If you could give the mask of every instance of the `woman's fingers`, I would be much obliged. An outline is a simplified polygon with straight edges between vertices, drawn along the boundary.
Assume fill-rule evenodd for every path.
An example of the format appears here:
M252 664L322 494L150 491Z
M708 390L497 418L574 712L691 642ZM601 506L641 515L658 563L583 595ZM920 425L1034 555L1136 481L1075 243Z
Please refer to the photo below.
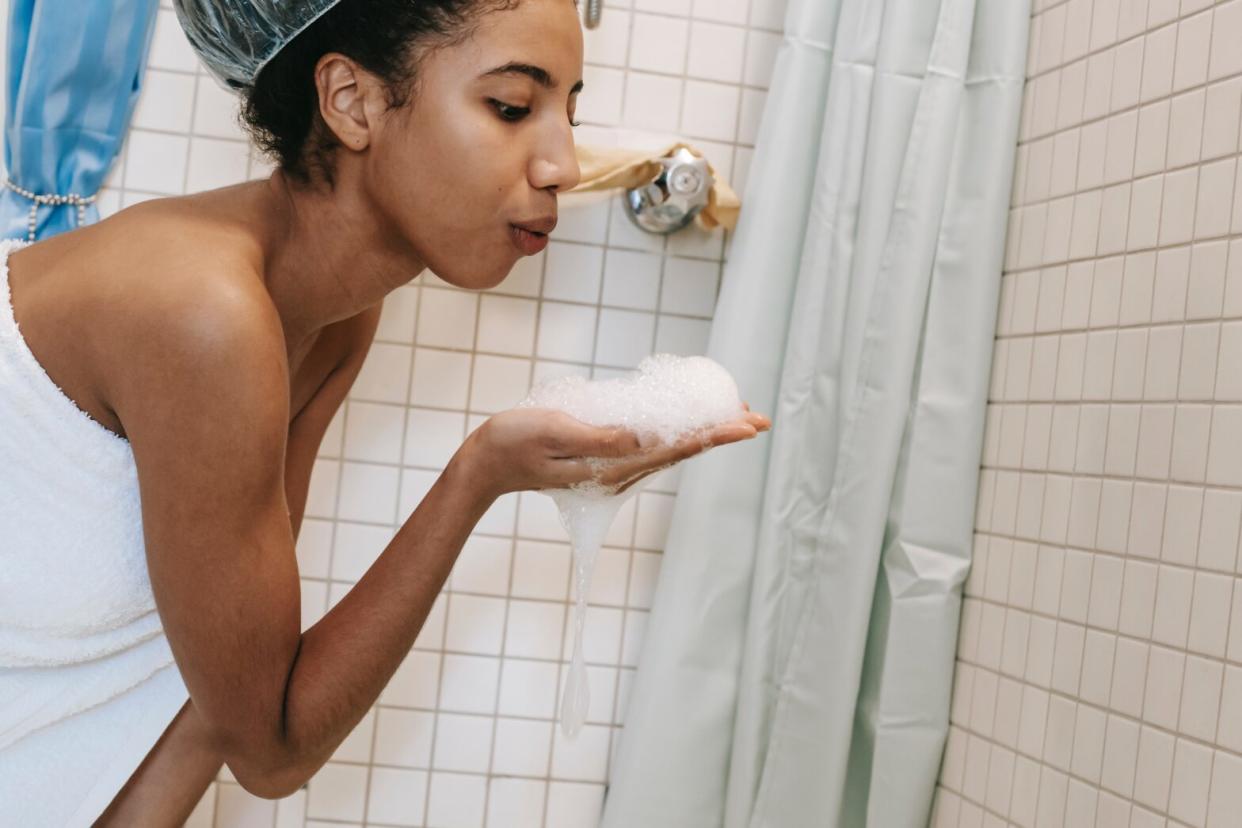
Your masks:
M619 427L597 427L586 424L568 417L570 423L557 443L558 453L565 457L596 457L613 458L626 456L640 450L641 444L637 434L627 429Z

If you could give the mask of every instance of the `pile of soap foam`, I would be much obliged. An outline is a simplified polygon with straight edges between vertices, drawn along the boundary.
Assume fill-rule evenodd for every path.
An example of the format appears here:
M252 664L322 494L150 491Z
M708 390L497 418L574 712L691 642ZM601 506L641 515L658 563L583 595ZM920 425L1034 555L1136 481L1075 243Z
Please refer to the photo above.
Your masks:
M592 382L578 376L556 378L537 384L519 406L561 410L586 424L603 427L620 426L638 434L646 446L653 441L670 445L688 436L705 435L715 425L740 419L745 412L735 381L721 365L705 357L658 354L645 358L631 376ZM589 697L582 646L586 602L596 557L617 511L645 482L646 478L622 492L591 481L568 488L543 491L554 500L573 547L575 582L575 637L571 661L560 709L562 731L571 739L579 732L586 719ZM612 461L597 458L592 464L601 471Z

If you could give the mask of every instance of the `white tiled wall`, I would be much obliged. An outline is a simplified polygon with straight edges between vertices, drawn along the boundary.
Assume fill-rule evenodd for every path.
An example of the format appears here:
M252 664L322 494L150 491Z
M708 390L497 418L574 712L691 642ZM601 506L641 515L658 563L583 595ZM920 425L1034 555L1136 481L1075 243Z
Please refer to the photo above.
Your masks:
M949 735L933 824L939 826L1242 826L1242 592L1239 525L1242 520L1242 165L1239 160L1242 95L1242 0L1047 0L1036 2L988 416L973 568L966 588Z
M575 742L563 740L553 722L572 640L568 619L570 553L551 502L543 495L506 496L479 524L408 658L376 705L305 791L278 803L251 797L224 770L189 822L193 826L434 826L438 828L588 828L595 825L641 642L676 486L676 474L666 473L621 511L597 563L585 643L592 702L587 726ZM521 399L534 379L567 371L609 377L654 351L703 352L726 253L726 234L687 230L666 239L633 228L614 195L562 203L562 219L545 254L523 261L500 287L481 294L453 289L428 273L387 297L378 337L345 406L331 426L317 462L299 545L304 625L313 624L364 573L420 499L470 428ZM601 28L587 33L585 87L578 109L580 142L654 147L682 137L704 150L714 167L741 192L783 22L784 0L628 0L605 6ZM233 122L235 102L205 75L185 42L167 0L163 0L148 73L127 145L99 200L104 214L148 198L223 186L268 173Z

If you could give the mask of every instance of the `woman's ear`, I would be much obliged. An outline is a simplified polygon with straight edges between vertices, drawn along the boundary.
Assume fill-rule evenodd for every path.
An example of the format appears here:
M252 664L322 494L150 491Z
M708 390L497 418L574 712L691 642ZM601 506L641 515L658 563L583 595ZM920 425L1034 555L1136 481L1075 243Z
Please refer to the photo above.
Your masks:
M369 145L375 125L373 107L368 106L369 101L381 90L375 76L364 69L352 59L340 53L326 53L317 61L314 77L318 93L320 114L328 128L343 145L354 150L361 150Z

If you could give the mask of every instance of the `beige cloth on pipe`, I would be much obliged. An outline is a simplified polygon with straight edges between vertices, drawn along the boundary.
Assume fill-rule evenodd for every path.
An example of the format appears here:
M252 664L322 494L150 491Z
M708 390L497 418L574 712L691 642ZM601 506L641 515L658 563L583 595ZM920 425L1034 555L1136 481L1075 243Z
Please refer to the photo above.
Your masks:
M656 159L670 156L680 148L686 148L697 157L704 158L703 153L686 143L675 143L662 150L639 150L583 145L577 145L577 155L581 171L581 181L570 193L617 188L629 189L649 183L660 171ZM740 211L740 198L708 163L708 168L715 180L709 195L708 204L696 215L695 222L706 231L720 225L731 231L735 229Z

